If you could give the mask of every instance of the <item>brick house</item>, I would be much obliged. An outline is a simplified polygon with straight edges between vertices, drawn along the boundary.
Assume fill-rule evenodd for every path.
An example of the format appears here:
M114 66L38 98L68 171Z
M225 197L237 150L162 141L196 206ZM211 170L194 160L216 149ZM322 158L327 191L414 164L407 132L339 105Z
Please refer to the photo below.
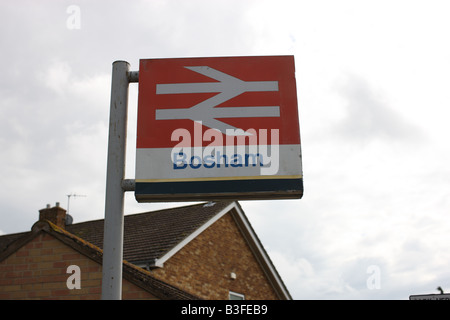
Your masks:
M211 202L124 216L124 249L122 299L149 299L164 300L199 299L222 300L230 299L267 300L290 300L291 296L251 226L238 202ZM66 210L58 206L51 207L40 210L39 219L28 232L0 236L0 299L101 299L102 261L102 250L104 219L66 225Z

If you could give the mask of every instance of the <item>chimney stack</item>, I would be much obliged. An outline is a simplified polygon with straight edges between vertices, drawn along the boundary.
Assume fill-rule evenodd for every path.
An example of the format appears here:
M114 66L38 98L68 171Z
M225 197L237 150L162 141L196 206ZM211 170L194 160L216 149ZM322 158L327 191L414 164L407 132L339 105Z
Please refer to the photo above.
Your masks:
M48 203L46 207L46 208L39 210L39 220L42 221L47 220L61 228L65 229L66 215L66 210L60 207L60 203L58 202L57 201L55 207L51 207Z

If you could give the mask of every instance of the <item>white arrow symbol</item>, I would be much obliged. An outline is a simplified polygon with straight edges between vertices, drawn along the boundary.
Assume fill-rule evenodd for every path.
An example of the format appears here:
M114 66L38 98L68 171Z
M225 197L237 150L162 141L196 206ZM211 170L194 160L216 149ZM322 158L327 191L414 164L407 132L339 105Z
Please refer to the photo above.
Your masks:
M225 134L242 135L243 130L234 130L237 128L216 119L221 118L267 117L280 117L279 106L228 107L216 108L216 106L245 92L278 91L278 81L244 81L214 69L207 66L199 66L197 67L184 67L186 68L216 80L220 82L198 83L157 84L156 89L156 94L175 94L198 93L207 93L218 92L218 94L197 104L190 108L178 109L157 109L155 120L189 119L193 121L201 121L203 125L220 131Z

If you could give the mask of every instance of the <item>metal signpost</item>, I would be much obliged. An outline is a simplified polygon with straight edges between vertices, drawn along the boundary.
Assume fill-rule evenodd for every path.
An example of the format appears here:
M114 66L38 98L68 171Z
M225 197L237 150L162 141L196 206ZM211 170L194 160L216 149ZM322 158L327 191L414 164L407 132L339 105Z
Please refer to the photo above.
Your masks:
M165 201L194 201L228 199L237 200L302 198L303 192L300 135L299 130L294 61L293 56L273 56L269 57L239 57L141 60L139 72L129 70L129 64L124 61L113 62L111 93L104 226L102 300L120 300L122 293L122 280L124 213L124 191L134 191L138 202ZM132 180L125 180L125 169L128 101L128 87L131 82L139 82L136 158L136 177Z
M111 93L107 169L106 185L103 254L102 295L102 299L107 300L121 300L122 290L123 235L124 211L124 193L127 189L123 187L128 182L124 180L125 174L126 140L127 133L128 87L130 82L137 82L137 73L129 71L129 66L128 62L122 61L113 62Z

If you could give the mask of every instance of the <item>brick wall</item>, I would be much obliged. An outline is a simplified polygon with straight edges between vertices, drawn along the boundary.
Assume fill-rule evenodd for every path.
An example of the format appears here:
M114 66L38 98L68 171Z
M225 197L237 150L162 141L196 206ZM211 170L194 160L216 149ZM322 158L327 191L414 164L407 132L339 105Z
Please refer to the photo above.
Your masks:
M101 290L102 272L101 265L79 253L50 235L42 232L38 236L4 260L0 264L0 299L86 299L93 300L101 298ZM123 299L156 299L152 295L124 279L123 284ZM67 268L71 265L76 265L80 267L81 283L81 289L68 289L67 280L73 273L67 273Z
M265 299L263 300L277 299L276 294L270 285L261 268L241 234L231 215L227 213L178 252L165 263L164 267L153 271L153 275L186 291L206 299L227 300L230 291L245 294L245 299L250 300ZM233 271L236 275L236 279L232 279L230 275Z

